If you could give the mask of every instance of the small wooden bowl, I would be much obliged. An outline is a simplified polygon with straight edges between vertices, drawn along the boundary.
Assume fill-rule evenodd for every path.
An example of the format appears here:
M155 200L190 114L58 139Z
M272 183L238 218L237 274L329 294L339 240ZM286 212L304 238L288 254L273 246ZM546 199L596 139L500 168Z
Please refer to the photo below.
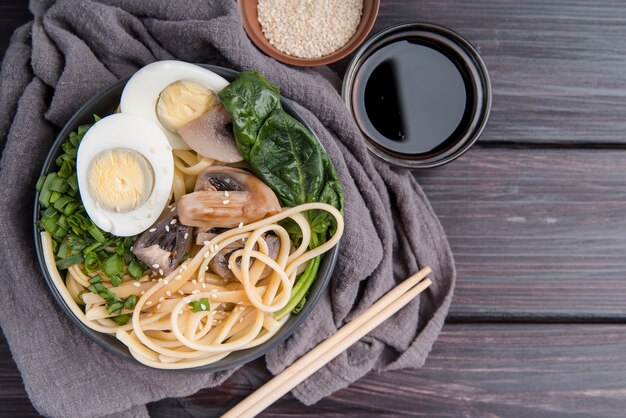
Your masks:
M238 4L242 18L244 30L255 45L262 51L273 58L286 64L304 67L326 65L337 61L345 57L355 50L366 38L373 26L379 10L380 0L364 0L361 21L350 41L336 51L320 58L309 59L307 58L301 58L285 54L274 47L263 34L260 24L258 20L257 0L238 0Z

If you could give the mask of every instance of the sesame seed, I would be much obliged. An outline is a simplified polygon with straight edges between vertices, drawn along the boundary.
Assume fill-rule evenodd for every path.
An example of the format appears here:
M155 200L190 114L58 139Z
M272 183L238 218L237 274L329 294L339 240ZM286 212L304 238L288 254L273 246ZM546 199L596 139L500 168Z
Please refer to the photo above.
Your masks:
M161 275L165 274L164 273L162 269L159 269L159 274Z
M159 268L159 264L157 263L156 263L152 265L153 268L158 269Z
M242 223L244 222L240 222L238 226L238 228L242 228L244 224Z
M139 287L142 285L138 282L133 282L133 286L138 287Z
M153 228L149 229L149 232L155 232L156 230L156 228Z
M204 258L209 258L211 255L211 251L207 251L204 255Z
M192 284L197 284L197 280L195 279L193 279L192 282Z
M170 212L174 212L176 209L177 208L173 207L170 209Z
M176 224L177 220L176 218L175 218L171 220L170 223L172 225Z
M228 191L224 191L224 195L225 197L229 197L229 192Z
M184 263L181 267L182 270L184 271L188 269L187 265L185 264Z
M169 284L169 280L165 279L163 281L164 285L165 285Z
M177 280L177 281L182 279L182 277L179 273L179 275L176 275L174 279Z
M159 283L163 281L163 278L159 278L158 281Z
M206 240L203 242L204 246L206 246L210 244L210 241Z
M141 295L144 295L145 293L146 292L142 290L141 293Z
M184 295L184 292L181 290L180 290L177 292L181 295Z
M166 291L166 294L169 298L172 294L171 291L167 290L169 291Z
M146 304L148 306L152 305L152 301L147 301Z
M227 200L224 200L223 203L225 205L226 205L231 201Z
M337 51L351 39L359 26L363 9L364 0L355 0L313 1L301 2L281 0L257 0L258 18L263 34L274 47L286 54L302 58L319 58Z
M145 316L148 317L150 317L154 314L150 313L149 313Z
M165 229L167 233L168 231L169 233L170 229L168 225L165 225Z
M189 234L187 233L184 234L184 239L186 240L188 238Z
M200 306L202 310L206 310L206 305L202 304L200 304Z
M158 304L156 307L156 309L160 309L161 308L161 304Z
M164 297L160 297L158 301L161 302L162 302L166 299Z

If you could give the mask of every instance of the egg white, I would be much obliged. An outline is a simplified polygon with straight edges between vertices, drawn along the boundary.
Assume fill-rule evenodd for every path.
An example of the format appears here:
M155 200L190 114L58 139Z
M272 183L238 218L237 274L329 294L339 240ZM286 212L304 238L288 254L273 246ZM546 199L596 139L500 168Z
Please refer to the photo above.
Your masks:
M149 228L157 219L168 203L174 175L174 166L172 148L158 125L141 116L120 113L108 116L95 123L87 132L80 144L77 153L77 178L81 199L87 213L94 223L103 230L118 236L130 236L138 234ZM88 175L91 162L102 152L111 149L129 149L141 154L148 162L152 169L153 179L153 188L145 202L137 208L127 212L115 212L98 206L90 192Z
M153 62L139 70L130 78L123 91L120 102L120 112L143 116L157 124L166 137L173 149L190 149L178 134L172 133L161 124L156 113L156 106L161 92L171 83L181 80L193 80L219 93L228 83L228 81L211 71L190 63L172 60Z

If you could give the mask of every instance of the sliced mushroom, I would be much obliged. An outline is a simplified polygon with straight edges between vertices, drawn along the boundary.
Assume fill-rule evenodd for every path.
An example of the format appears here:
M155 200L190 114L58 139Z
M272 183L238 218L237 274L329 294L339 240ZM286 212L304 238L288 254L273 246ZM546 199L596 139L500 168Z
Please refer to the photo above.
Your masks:
M223 166L211 166L204 170L198 177L196 184L195 192L183 196L178 203L178 211L181 222L185 225L206 228L218 227L225 228L232 228L242 223L250 223L262 219L280 212L281 207L276 196L272 190L259 179L245 170Z
M209 263L209 268L216 274L228 281L235 281L236 278L229 267L229 260L232 253L237 250L244 247L244 243L240 241L236 241L220 251L213 257ZM277 236L270 234L264 234L263 237L268 247L268 256L276 261L280 248L280 241ZM271 274L273 270L266 265L259 279L265 278ZM258 250L258 245L255 244L254 249ZM240 260L238 260L237 264L240 268Z
M205 229L197 228L196 235L196 245L203 246L206 241L210 241L218 235L228 230L227 228L211 228L207 230Z
M236 146L232 128L232 117L222 104L217 104L211 108L201 116L180 127L178 131L184 142L201 156L228 163L232 163L244 161Z
M164 275L171 273L178 265L185 254L189 251L192 241L193 231L191 227L181 224L178 216L177 209L172 212L169 212L153 226L142 234L133 246L133 252L137 258L143 262L154 271Z

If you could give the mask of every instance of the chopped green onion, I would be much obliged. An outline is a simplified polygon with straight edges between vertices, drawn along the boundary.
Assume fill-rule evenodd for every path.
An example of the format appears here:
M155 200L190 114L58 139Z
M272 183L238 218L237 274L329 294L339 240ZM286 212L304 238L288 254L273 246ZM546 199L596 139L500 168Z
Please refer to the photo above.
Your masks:
M77 176L76 172L66 179L69 186L72 190L78 190L78 185Z
M112 277L118 275L123 274L123 270L124 264L122 259L118 254L114 254L104 260L103 267L103 271L107 276Z
M124 315L119 315L111 317L110 319L111 319L118 325L122 326L127 324L131 318L132 316L129 314L122 314Z
M39 198L39 202L42 206L47 208L49 205L52 192L50 189L50 185L52 181L57 177L56 173L49 173L46 177L42 185Z
M136 295L132 294L124 301L124 308L127 309L131 310L134 309L138 300L138 298Z
M74 200L75 201L70 202L64 207L63 211L65 215L69 216L76 212L76 210L80 208L81 204L78 202Z
M206 311L210 311L210 306L208 298L204 298L188 303L189 308L194 312Z
M96 254L92 252L88 252L85 256L84 265L84 269L86 273L93 273L99 270L101 264L99 258Z
M125 252L125 248L124 245L123 240L118 240L120 241L116 242L115 251L119 256L123 256Z
M43 185L45 181L46 176L42 175L43 176L40 176L36 184L36 190L39 192L41 192Z
M60 270L64 270L70 267L83 261L84 259L83 255L81 254L76 254L57 261L56 264L58 269Z
M123 279L123 275L121 274L117 275L114 275L110 277L112 285L115 287L117 287L121 284Z
M97 226L93 225L86 231L98 242L102 242L106 241L106 239L102 232Z
M57 175L52 181L50 184L50 190L61 193L63 193L67 192L69 186L63 177L62 179L57 173Z
M64 259L68 256L68 252L69 248L68 240L63 240L58 249L57 254L56 254L58 258L63 259Z
M104 282L103 281L103 279L100 275L96 275L89 279L89 283L93 285Z
M87 294L87 290L83 290L81 291L77 294L77 298L81 301L80 302L84 304L83 296L86 292Z
M98 243L100 242L96 242L86 247L83 251L86 254L91 253L98 249L102 244Z
M52 191L49 202L51 203L55 203L62 195L62 193L57 191Z
M58 176L64 179L66 179L71 175L73 170L71 164L67 161L63 161L63 162L60 169L58 173Z
M109 314L113 314L113 313L121 311L121 310L123 307L123 302L121 301L116 301L110 304L107 304L107 310Z
M144 269L138 261L131 261L128 265L128 272L132 277L137 278L141 277L144 271Z

